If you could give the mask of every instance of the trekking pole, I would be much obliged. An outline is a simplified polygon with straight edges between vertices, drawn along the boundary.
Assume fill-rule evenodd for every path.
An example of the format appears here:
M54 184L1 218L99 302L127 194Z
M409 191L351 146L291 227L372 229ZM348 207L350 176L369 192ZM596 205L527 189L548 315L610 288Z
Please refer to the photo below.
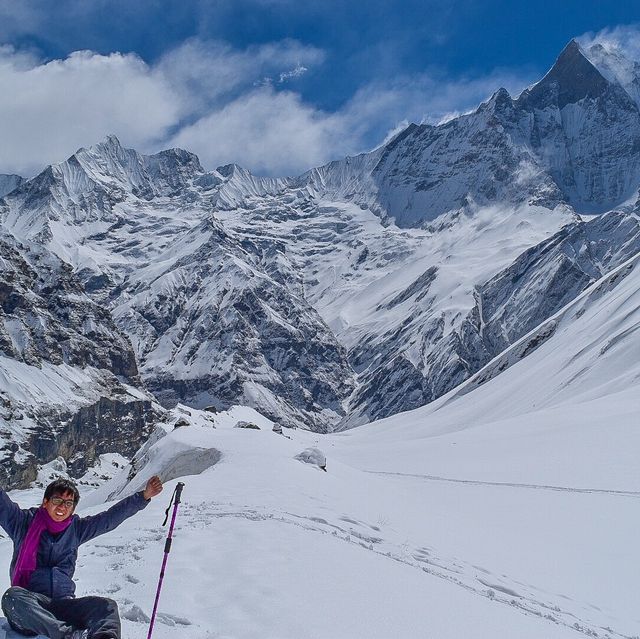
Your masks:
M156 614L166 566L169 552L170 552L172 540L172 535L178 508L181 498L182 491L184 487L184 483L178 482L175 489L168 507L166 513L165 519L162 525L166 524L169 515L169 511L173 502L174 507L168 534L165 544L164 552L164 556L160 573L160 576L158 585L147 639L151 639Z

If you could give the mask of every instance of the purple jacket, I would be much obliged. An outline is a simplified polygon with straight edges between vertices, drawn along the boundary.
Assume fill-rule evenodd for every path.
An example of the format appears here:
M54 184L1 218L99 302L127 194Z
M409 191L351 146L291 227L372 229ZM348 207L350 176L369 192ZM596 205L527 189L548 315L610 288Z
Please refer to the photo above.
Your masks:
M97 536L113 530L125 520L143 509L148 504L141 491L118 502L106 511L93 516L81 517L75 514L72 517L72 522L64 532L54 535L45 530L42 534L37 556L36 570L32 574L29 582L28 589L55 599L73 597L75 592L75 584L73 580L79 546ZM22 509L10 499L4 491L0 489L0 524L15 544L10 569L12 575L20 546L38 508Z

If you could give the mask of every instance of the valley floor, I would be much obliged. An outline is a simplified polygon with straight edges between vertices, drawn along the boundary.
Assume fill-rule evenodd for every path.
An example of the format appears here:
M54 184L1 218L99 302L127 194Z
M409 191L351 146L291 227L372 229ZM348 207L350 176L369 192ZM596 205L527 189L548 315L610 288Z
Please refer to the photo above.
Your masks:
M283 436L271 432L269 422L246 408L217 416L215 430L201 413L193 412L192 426L171 430L146 453L147 464L123 493L134 490L156 471L166 476L166 490L144 512L81 549L77 572L78 594L99 593L119 601L125 638L146 638L167 529L160 526L182 463L198 458L213 461L220 450L223 458L199 475L184 477L185 487L153 637L197 639L373 639L481 639L488 638L549 639L580 636L620 638L639 635L637 568L640 562L637 535L640 488L621 444L619 467L614 466L610 448L601 450L611 467L611 480L599 473L591 484L577 480L571 471L598 459L596 428L587 423L579 438L553 432L552 425L520 419L520 428L505 438L505 423L428 436L426 427L378 426L325 437L294 429ZM105 493L125 485L118 477L85 498L81 515L100 510ZM327 472L293 458L308 446L318 446L327 456ZM619 424L617 441L636 451L632 420ZM9 540L1 541L3 588L8 586ZM38 502L39 491L13 493L24 507ZM259 424L263 430L233 429L232 424L243 417Z

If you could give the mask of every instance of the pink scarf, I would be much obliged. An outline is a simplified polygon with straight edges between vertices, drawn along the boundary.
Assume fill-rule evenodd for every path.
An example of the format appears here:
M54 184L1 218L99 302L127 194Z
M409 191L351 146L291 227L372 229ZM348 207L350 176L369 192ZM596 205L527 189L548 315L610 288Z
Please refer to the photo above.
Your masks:
M46 530L54 534L64 531L72 523L72 516L61 522L57 522L52 519L44 507L40 507L36 513L29 527L25 538L20 547L12 578L11 585L16 586L27 587L32 573L36 568L37 553L42 533Z

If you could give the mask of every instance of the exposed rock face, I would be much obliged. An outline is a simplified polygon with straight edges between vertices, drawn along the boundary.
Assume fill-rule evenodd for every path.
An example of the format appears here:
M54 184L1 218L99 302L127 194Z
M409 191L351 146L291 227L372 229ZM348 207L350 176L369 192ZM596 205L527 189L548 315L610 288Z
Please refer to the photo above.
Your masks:
M545 159L545 166L568 202L583 212L603 212L622 204L637 190L640 173L640 112L636 103L620 85L608 81L587 59L576 43L572 41L563 52L554 67L541 82L522 94L514 104L520 130L526 131L537 156ZM524 120L521 112L529 113L534 117Z
M561 309L595 281L640 251L640 220L636 215L613 212L586 222L580 222L566 227L547 241L530 249L517 259L512 266L496 276L477 290L478 304L468 319L470 325L474 325L487 353L485 363Z
M21 244L8 234L0 235L0 351L3 355L37 367L42 361L81 367L91 366L109 371L133 382L137 381L137 366L130 342L117 328L109 311L95 303L84 291L71 266L36 244Z
M3 487L25 487L36 478L38 466L62 455L71 473L78 476L104 452L132 454L145 439L154 420L150 398L132 396L115 376L131 384L140 384L134 352L128 339L117 327L108 309L98 305L86 294L71 267L43 247L31 242L21 243L6 232L0 236L0 448L0 477Z
M535 380L547 389L543 395L527 398L523 407L525 413L532 406L553 403L579 389L580 395L585 398L595 391L597 397L605 390L616 392L637 386L637 371L628 363L636 364L638 322L640 270L640 252L636 254L594 282L579 296L501 353L452 393L439 407L446 405L499 375L550 341L555 341L558 348L557 354L547 350L547 361L556 372L545 380ZM525 373L530 377L540 374L540 368L534 366ZM603 368L608 372L603 375Z
M180 149L172 149L150 156L144 156L131 149L123 148L115 136L109 136L101 143L88 149L80 149L65 162L48 167L38 175L7 195L4 212L0 211L5 226L21 239L33 239L50 247L61 257L72 263L77 259L77 244L85 238L123 223L116 210L117 205L130 199L145 201L174 197L180 202L188 202L193 196L192 185L204 172L196 156Z
M123 392L118 393L116 386L113 390L113 397L102 397L95 403L82 407L75 411L43 409L32 411L28 409L31 416L32 427L25 432L24 438L16 438L15 427L10 437L0 418L0 433L5 443L0 449L0 482L4 489L28 487L36 478L39 467L61 456L67 463L67 470L73 477L79 477L105 453L118 453L127 457L132 456L144 442L151 432L160 414L153 409L151 401L129 397ZM12 420L21 414L13 411Z
M342 405L353 385L353 375L344 350L313 307L305 300L302 283L276 241L232 237L211 215L212 206L228 207L284 190L290 181L257 178L232 165L205 175L195 155L176 149L147 157L124 147L112 136L95 147L78 151L68 161L50 168L5 200L4 223L23 239L41 242L73 265L86 291L111 312L133 343L143 379L167 407L180 401L226 408L236 403L248 403L292 426L300 422L322 431L345 415Z
M569 104L575 104L586 98L593 99L601 97L611 89L611 85L585 56L576 41L572 40L561 53L553 68L531 90L526 92L522 97L523 102L528 102L535 108L543 109L547 106L553 106L562 109Z
M13 174L0 174L0 198L3 197L20 186L25 180L21 176Z
M263 272L250 253L227 234L217 222L205 219L190 235L197 249L192 253L183 253L178 261L157 270L151 284L142 271L114 303L114 311L118 324L134 338L143 376L149 387L166 406L174 406L178 401L202 408L211 404L222 410L236 403L251 403L269 417L279 417L292 425L301 421L321 431L343 415L342 402L350 393L352 373L344 350L314 309L301 297L297 297L286 287Z

